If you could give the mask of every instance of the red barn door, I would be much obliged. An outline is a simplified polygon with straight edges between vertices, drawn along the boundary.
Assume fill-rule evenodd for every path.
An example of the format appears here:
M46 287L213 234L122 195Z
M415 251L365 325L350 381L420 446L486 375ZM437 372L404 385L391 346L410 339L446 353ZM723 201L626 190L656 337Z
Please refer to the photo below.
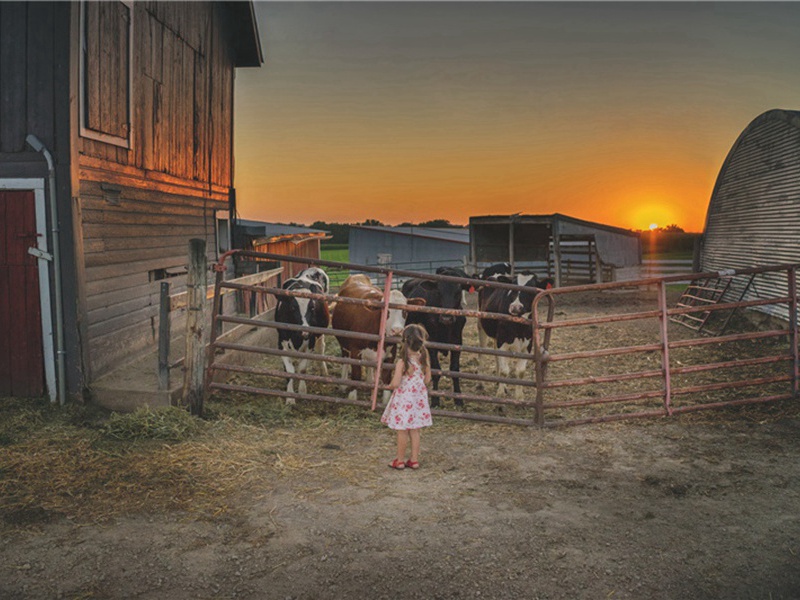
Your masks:
M0 396L36 397L44 394L44 374L41 315L37 258L27 253L29 247L36 246L37 238L34 191L0 191Z

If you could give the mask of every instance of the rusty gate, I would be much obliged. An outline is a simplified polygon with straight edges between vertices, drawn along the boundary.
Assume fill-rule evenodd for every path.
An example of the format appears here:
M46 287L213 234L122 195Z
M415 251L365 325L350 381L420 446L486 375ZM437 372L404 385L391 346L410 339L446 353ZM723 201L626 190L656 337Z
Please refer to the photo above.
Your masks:
M284 324L266 320L219 314L220 296L226 289L278 296L295 296L366 305L385 312L391 308L445 315L460 315L468 318L462 346L429 342L429 349L461 353L461 371L455 373L443 367L433 372L443 384L457 376L465 388L458 394L444 385L429 394L442 402L465 401L466 409L433 409L433 415L499 423L546 426L569 425L631 418L652 417L739 404L777 400L796 396L798 374L795 266L757 270L785 273L790 291L786 296L717 306L716 311L784 303L793 317L788 327L710 338L669 339L669 317L698 309L668 308L667 285L720 274L696 274L548 290L536 296L530 318L482 312L476 309L452 310L423 306L389 304L387 291L405 277L522 290L517 285L345 263L238 250L231 252L246 259L294 262L336 270L369 274L384 291L384 302L284 290L279 287L264 288L224 280L221 259L217 269L207 376L207 393L229 391L285 398L378 408L378 393L386 388L377 375L372 382L306 373L288 373L280 366L226 364L217 358L227 350L263 355L265 364L273 357L305 358L317 363L391 369L380 360L297 352L273 347L254 346L217 340L216 333L223 323L253 327L290 330L376 342L378 349L400 342L381 331L376 335ZM560 315L569 311L569 297L581 294L612 294L631 289L655 290L652 310L554 320L557 298ZM583 327L598 328L609 325L634 323L640 321L656 322L656 339L645 343L623 343L602 348L574 350L562 342L562 332ZM788 339L788 348L772 355L692 364L672 364L670 355L706 346L779 338ZM469 342L468 330L481 317L530 325L534 342L531 353L506 351ZM676 376L748 367L756 368L785 363L791 365L782 373L736 380L675 387ZM480 358L525 360L529 365L524 379L486 373ZM762 395L709 402L706 395L760 385L771 390ZM239 373L271 383L262 385L215 381L214 374ZM584 376L576 377L567 366L597 359L617 361L612 368L600 364L595 372L577 369ZM272 381L301 380L314 387L306 394L288 390ZM636 370L624 362L637 354L658 362L655 368ZM521 395L493 394L486 386L513 386ZM350 399L339 390L341 386L362 391L362 398ZM635 386L622 392L598 390L607 384ZM677 403L674 398L706 394L698 401ZM657 389L641 390L641 381L659 381ZM774 394L769 386L789 384L787 389ZM728 276L751 273L753 269L728 272Z

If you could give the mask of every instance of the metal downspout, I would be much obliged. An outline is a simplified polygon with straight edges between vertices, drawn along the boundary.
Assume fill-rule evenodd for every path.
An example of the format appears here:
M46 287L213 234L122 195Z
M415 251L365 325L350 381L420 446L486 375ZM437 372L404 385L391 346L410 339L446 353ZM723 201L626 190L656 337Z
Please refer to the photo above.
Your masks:
M63 324L63 309L61 271L59 223L56 196L55 174L54 165L51 153L35 135L29 134L26 138L27 145L43 155L48 165L48 192L51 224L56 313L56 356L58 399L60 405L64 406L66 395L65 366L65 358Z

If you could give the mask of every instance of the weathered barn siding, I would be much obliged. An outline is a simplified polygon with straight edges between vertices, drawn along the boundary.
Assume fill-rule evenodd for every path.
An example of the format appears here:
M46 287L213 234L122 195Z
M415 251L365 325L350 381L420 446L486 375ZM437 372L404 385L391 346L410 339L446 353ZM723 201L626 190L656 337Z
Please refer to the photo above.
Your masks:
M276 241L266 240L254 240L252 244L252 250L256 252L261 252L278 254L302 258L320 258L321 238L311 238L300 235L295 240L280 240ZM307 264L297 262L284 262L282 281L292 277L309 266Z
M236 66L260 66L262 58L252 2L0 2L0 178L48 178L44 153L34 152L25 142L34 133L53 157L63 292L63 305L67 394L84 396L96 378L153 346L158 287L161 280L186 265L189 238L205 238L210 261L216 258L216 212L228 210L233 191L233 109L234 73ZM181 290L183 277L168 277L174 292ZM55 237L53 226L48 223L48 237Z
M120 170L120 177L143 178L166 184L194 182L217 194L216 200L227 202L226 189L232 185L232 154L234 54L229 40L230 28L228 13L219 4L185 2L135 2L133 14L134 25L132 101L134 109L131 137L132 150L85 137L80 139L81 165L94 171L117 170L116 164L130 167ZM108 102L116 89L114 80L108 79L88 88L86 101L90 107L97 104L92 95L100 95L106 104L116 105L115 114L123 114L120 97ZM86 174L93 179L103 179L103 174ZM100 32L99 37L103 39L115 32Z
M235 63L229 15L225 7L217 3L137 2L133 4L134 34L132 75L133 107L130 148L87 137L80 137L80 197L85 273L85 291L92 376L100 376L127 360L138 351L151 348L157 339L160 282L169 280L172 294L185 289L185 275L173 276L186 264L189 239L205 238L210 262L216 259L216 210L226 210L233 181L233 87ZM105 23L111 31L99 31L99 38L120 34L113 20L90 16L101 9L95 7L85 13L85 22L96 28ZM120 88L117 80L109 79L87 90L87 106L93 106L92 94L110 97ZM116 115L124 115L121 98L117 98Z
M753 120L735 142L721 169L709 204L700 257L700 270L708 271L800 262L800 112L771 110ZM754 298L758 295L786 295L786 277L771 275L759 278L746 297ZM744 284L744 280L731 287L727 299L740 295ZM784 318L788 317L785 306L774 313Z
M214 211L205 206L202 199L167 194L127 187L121 189L119 205L108 204L99 182L81 181L81 197L83 222L89 350L93 373L100 375L127 359L138 349L151 347L157 340L160 283L168 280L173 294L185 290L185 274L163 278L167 271L180 272L187 262L188 243L191 238L206 239L210 261L215 257Z
M58 141L56 131L69 131L68 101L55 92L69 86L68 63L69 29L63 22L69 22L70 9L67 3L29 2L0 2L0 170L0 175L18 177L42 175L42 157L26 146L26 136L33 133L55 154L59 141L63 151L69 149L69 139ZM5 164L13 159L14 165Z

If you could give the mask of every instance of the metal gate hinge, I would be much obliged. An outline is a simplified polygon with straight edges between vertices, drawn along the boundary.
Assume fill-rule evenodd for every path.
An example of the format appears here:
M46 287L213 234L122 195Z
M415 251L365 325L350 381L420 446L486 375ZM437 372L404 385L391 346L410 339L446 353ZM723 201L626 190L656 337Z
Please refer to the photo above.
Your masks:
M36 257L37 258L49 261L53 261L53 255L39 249L35 247L28 248L28 253Z

